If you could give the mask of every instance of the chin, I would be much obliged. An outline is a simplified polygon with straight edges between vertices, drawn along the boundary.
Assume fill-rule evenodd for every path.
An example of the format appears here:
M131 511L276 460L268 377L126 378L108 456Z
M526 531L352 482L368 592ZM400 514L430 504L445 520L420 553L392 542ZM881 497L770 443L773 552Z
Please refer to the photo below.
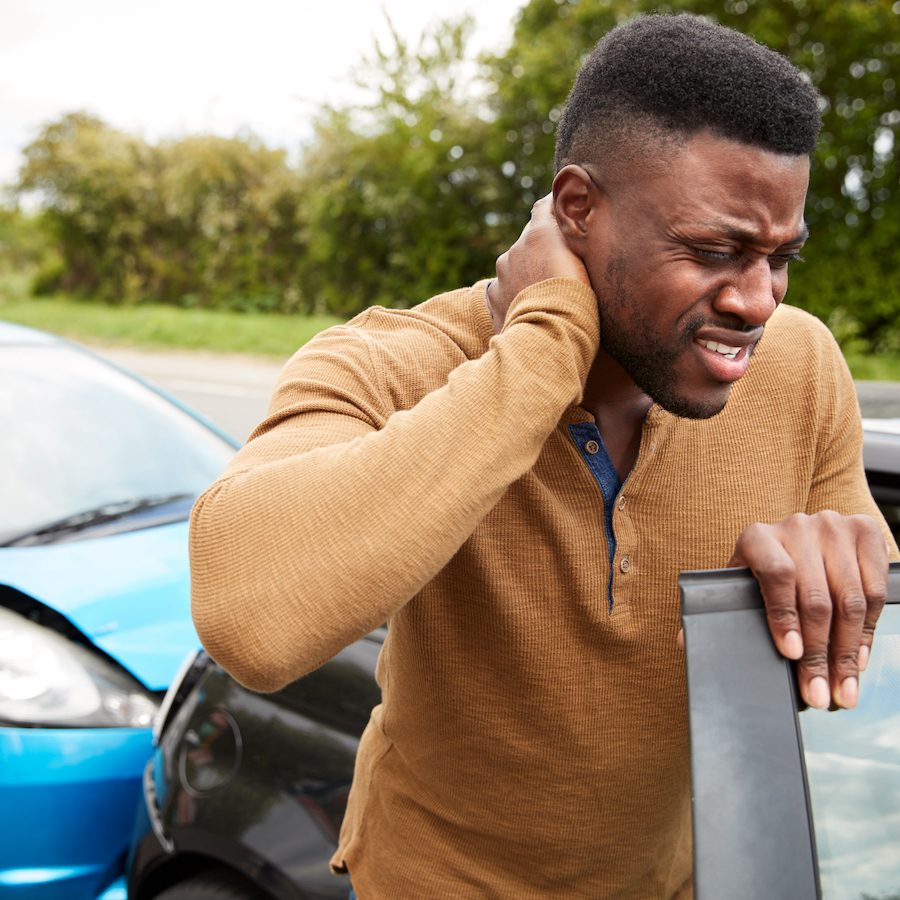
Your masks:
M693 420L703 420L713 418L725 409L730 393L730 385L723 393L718 393L700 398L694 397L688 397L671 392L665 391L650 394L652 400L668 412L678 417Z

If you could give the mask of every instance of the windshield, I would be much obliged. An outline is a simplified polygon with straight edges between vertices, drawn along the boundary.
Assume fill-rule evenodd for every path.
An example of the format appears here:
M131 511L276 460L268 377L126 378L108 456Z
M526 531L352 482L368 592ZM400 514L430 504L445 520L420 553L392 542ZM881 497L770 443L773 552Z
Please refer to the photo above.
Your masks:
M887 605L878 623L870 663L860 680L860 702L856 709L831 712L808 709L800 717L810 790L823 900L861 900L900 897L900 688L900 605Z
M0 413L4 426L0 439L0 469L3 473L3 502L0 506L0 542L78 516L111 507L124 507L154 498L196 496L216 478L234 451L227 442L183 411L133 379L77 349L63 345L3 347L0 351Z

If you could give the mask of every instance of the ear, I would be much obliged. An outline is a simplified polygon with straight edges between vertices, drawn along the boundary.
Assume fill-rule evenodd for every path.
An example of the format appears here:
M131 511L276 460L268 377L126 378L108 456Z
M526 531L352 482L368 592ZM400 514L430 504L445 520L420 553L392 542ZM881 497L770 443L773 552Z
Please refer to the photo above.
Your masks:
M596 219L598 204L602 201L601 191L585 169L578 165L571 164L560 169L554 180L552 189L555 218L570 248L577 252L586 240L590 229L592 213Z

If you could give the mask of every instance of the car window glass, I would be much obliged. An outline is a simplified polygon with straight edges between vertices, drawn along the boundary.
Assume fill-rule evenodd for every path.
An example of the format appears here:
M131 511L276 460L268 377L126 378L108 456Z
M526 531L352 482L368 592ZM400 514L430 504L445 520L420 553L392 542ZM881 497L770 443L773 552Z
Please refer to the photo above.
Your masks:
M823 900L878 900L900 896L900 701L900 605L888 605L879 620L870 664L861 678L860 701L855 709L836 712L806 710L799 716L807 766Z
M180 409L135 380L79 350L64 346L5 346L0 354L0 413L4 426L0 441L0 467L3 473L3 503L0 507L0 536L19 534L101 506L176 494L198 495L220 472L234 451L225 441Z

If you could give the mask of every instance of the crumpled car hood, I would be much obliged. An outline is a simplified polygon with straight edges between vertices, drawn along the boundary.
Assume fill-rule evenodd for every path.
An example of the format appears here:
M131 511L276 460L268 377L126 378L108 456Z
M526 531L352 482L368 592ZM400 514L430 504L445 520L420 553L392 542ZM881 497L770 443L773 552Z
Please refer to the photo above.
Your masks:
M189 596L188 525L185 521L99 538L36 546L0 549L0 584L6 584L59 611L98 646L153 691L167 688L186 652L201 646L190 617Z

